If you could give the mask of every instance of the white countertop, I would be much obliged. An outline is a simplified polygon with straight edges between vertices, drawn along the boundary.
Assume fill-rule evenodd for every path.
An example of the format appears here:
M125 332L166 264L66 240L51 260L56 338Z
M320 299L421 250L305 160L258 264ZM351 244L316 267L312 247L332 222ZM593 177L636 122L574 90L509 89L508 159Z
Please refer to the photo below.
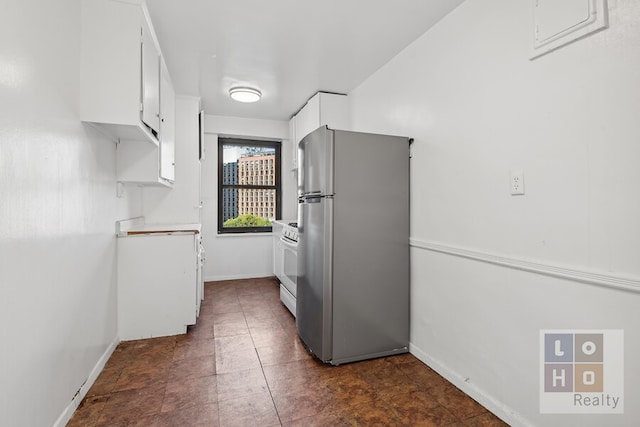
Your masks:
M200 234L202 225L198 223L184 224L186 223L149 224L145 223L143 217L132 218L132 219L117 221L116 224L116 232L119 237L150 234L166 234L183 233Z

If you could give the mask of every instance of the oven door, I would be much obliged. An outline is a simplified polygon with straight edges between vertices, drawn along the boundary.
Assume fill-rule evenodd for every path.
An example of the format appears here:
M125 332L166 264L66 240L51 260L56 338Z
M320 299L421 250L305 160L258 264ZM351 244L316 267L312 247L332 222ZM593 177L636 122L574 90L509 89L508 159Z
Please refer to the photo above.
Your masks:
M297 291L297 243L291 241L283 237L281 238L282 258L282 277L280 278L282 283L295 299Z

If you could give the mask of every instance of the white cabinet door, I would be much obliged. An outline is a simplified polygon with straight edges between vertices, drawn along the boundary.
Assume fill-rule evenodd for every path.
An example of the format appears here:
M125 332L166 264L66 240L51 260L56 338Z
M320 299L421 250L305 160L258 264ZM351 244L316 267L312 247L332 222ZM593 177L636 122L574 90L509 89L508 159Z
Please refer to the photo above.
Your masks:
M291 146L291 170L297 170L298 166L297 152L298 148L298 142L296 138L296 115L290 119L289 124L289 138Z
M295 117L295 140L296 144L311 132L322 126L326 125L333 129L349 130L350 124L350 118L346 94L342 95L319 92L311 98Z
M119 337L123 340L129 340L181 334L186 332L186 326L196 322L197 274L197 254L194 234L183 234L153 234L136 236L120 237L117 242L118 320Z
M296 145L308 134L316 129L321 125L320 120L320 97L318 93L313 97L312 97L296 116L295 121Z
M163 61L159 97L161 113L159 132L159 145L153 145L144 140L130 139L121 139L117 147L116 168L118 181L147 186L173 186L175 179L175 125L176 121L175 93Z
M81 17L79 114L81 120L101 126L116 138L122 136L122 132L143 136L140 114L141 110L141 21L144 17L140 7L111 1L83 0Z
M327 126L332 129L345 130L350 130L350 115L348 103L348 99L346 95L342 95L323 93L319 93L320 111L320 122L318 126L328 125Z
M164 61L162 61L161 71L160 92L160 177L171 182L175 181L175 122L176 118L175 111L175 93Z
M141 49L142 53L142 117L142 121L153 130L157 134L160 130L160 117L159 113L160 107L160 57L147 22L143 19L142 24L142 45Z

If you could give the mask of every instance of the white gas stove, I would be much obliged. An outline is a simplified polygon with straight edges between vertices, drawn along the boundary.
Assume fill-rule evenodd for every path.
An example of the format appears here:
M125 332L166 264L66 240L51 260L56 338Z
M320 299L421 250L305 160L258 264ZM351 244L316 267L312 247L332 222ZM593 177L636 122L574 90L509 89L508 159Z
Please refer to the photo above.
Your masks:
M281 232L274 232L274 272L280 282L280 298L282 302L295 317L296 313L297 261L298 232L297 223L293 222L276 221L277 225L281 225Z

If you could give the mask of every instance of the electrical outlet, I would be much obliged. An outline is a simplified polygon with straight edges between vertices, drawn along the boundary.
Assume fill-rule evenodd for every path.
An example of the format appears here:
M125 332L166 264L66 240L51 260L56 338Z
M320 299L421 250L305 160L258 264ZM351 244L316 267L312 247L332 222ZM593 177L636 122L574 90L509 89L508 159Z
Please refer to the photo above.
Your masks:
M524 185L523 170L510 170L510 181L511 195L524 195Z

